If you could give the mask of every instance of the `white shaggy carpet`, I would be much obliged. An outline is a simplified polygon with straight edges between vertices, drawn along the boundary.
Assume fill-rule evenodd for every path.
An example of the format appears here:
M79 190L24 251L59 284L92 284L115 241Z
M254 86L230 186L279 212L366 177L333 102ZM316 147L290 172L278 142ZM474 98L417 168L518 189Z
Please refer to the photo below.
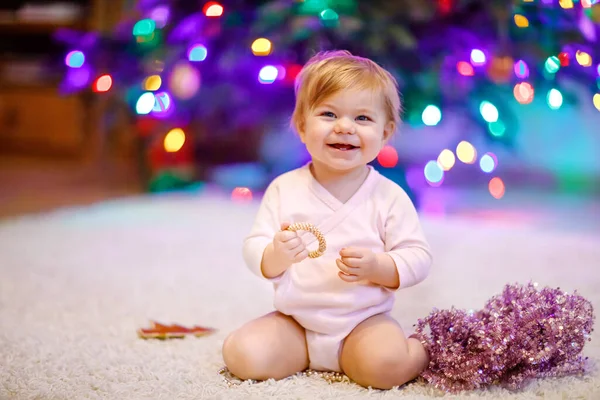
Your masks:
M251 225L257 204L235 204L226 199L202 194L136 198L0 221L0 399L19 399L286 399L431 398L445 395L417 382L391 391L366 390L353 384L329 384L318 378L296 378L228 388L216 371L222 366L221 345L226 335L244 322L271 311L271 287L246 271L241 258L241 241ZM480 308L488 297L499 292L505 283L534 281L570 291L577 289L600 309L600 237L590 233L580 234L531 225L485 223L472 218L422 218L435 255L435 265L429 278L421 285L398 293L394 315L407 329L434 307ZM495 389L445 398L560 399L600 399L600 374L596 366L600 355L600 338L596 330L584 353L590 356L590 371L585 376L535 381L519 393ZM152 320L190 325L198 324L219 329L213 336L166 341L140 340L135 331Z

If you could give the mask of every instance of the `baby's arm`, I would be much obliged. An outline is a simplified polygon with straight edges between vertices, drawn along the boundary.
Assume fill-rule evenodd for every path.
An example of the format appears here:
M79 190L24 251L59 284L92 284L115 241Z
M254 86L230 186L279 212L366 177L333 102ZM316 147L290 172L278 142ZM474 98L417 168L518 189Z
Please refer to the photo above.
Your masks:
M253 225L249 234L244 240L243 249L243 256L247 266L254 273L260 277L269 279L280 275L284 270L278 271L282 267L275 259L273 252L273 237L280 228L279 215L278 187L274 181L267 189L264 195Z
M413 286L424 280L428 275L432 261L431 253L420 224L417 212L408 196L402 189L399 188L389 209L385 223L385 253L377 254L378 268L379 272L374 283L394 289Z

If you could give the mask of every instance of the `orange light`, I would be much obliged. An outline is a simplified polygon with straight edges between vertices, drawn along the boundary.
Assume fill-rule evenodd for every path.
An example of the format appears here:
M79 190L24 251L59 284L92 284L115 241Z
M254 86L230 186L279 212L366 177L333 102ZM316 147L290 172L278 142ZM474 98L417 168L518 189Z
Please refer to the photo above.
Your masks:
M505 193L505 185L501 178L497 177L493 177L490 181L488 185L489 191L490 193L494 198L499 199L503 197Z
M107 74L106 74L97 78L95 82L94 81L93 90L95 92L105 92L109 91L112 86L113 81L111 76Z
M223 6L216 2L212 1L207 3L206 3L204 7L203 8L203 13L208 17L218 17L222 15L223 13Z

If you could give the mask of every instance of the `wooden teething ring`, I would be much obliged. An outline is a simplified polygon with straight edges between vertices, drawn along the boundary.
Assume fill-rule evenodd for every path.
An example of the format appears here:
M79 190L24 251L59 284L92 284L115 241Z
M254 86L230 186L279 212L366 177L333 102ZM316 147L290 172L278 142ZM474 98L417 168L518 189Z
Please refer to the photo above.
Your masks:
M315 258L319 257L325 253L326 247L326 243L325 239L323 235L313 224L307 223L295 223L291 225L285 230L294 231L302 230L310 232L317 238L319 245L317 250L310 251L308 255L311 258Z

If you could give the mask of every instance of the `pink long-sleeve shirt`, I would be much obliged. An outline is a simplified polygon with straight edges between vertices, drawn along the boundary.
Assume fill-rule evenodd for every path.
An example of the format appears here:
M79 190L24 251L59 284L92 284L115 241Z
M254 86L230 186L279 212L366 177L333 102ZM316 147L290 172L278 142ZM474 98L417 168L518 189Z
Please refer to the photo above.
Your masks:
M391 310L394 300L394 291L384 287L367 282L348 283L340 279L335 261L341 248L356 247L369 248L375 253L387 252L394 260L400 279L400 288L406 288L417 284L426 278L429 272L432 259L429 247L420 225L417 213L410 199L400 186L380 174L371 167L368 176L356 193L345 204L339 201L313 178L308 164L277 177L267 188L251 231L244 241L243 254L246 263L252 272L265 279L261 270L263 252L283 223L309 222L317 226L326 237L327 249L324 255L314 259L308 258L292 266L277 278L272 279L275 292L274 307L282 313L293 316L304 328L318 332L330 334L348 331L368 317ZM309 233L302 233L303 238L311 251L317 247L316 239Z

